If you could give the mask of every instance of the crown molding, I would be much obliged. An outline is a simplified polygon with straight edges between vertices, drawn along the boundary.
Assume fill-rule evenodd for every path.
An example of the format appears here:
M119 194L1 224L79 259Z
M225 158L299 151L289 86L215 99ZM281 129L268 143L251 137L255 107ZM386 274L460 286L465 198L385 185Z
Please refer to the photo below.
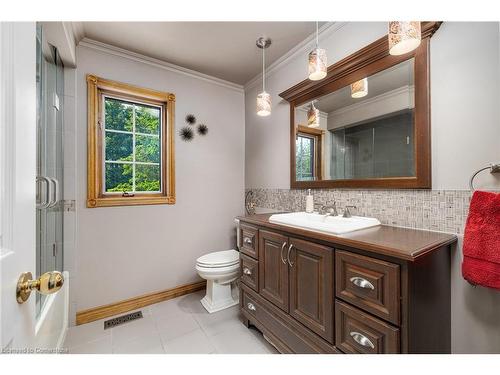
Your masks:
M328 66L327 73L327 77L320 81L312 81L307 78L279 94L279 96L289 102L301 99L305 96L322 89L333 82L355 71L365 67L381 59L389 56L396 63L403 61L416 53L415 50L404 55L394 56L389 54L388 36L384 36L337 62ZM421 35L423 40L431 37L439 28L442 23L439 21L421 22L422 30Z
M211 76L197 71L186 68L158 59L101 42L85 37L79 42L78 46L95 50L112 55L128 59L137 62L145 64L197 79L201 80L240 92L244 93L244 87L238 84Z
M300 54L309 52L311 48L311 43L315 42L316 33L313 33L271 64L266 69L266 79L286 65L294 58ZM324 38L334 33L350 22L327 22L319 28L319 34L320 38ZM245 90L246 90L252 87L261 81L262 77L262 73L260 73L243 85Z
M85 34L84 29L83 22L79 21L78 22L74 21L72 22L63 22L64 24L68 24L68 28L70 28L72 34L75 41L75 45L79 45L77 44L84 38Z

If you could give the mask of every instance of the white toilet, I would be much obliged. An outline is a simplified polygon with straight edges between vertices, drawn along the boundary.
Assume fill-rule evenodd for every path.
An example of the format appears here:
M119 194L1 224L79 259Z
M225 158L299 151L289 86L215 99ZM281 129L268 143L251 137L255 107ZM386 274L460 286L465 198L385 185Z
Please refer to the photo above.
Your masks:
M196 266L196 270L200 277L207 280L206 294L201 301L202 304L209 313L216 312L235 305L239 303L237 296L233 297L231 283L235 281L239 276L240 271L239 252L235 250L214 252L204 255L197 259ZM235 292L238 290L235 287Z

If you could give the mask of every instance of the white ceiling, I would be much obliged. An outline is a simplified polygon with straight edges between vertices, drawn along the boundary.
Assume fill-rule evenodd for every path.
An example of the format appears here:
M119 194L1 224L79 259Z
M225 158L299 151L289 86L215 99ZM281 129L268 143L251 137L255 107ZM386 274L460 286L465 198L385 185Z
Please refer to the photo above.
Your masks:
M83 36L92 39L152 57L206 74L238 84L244 84L261 72L261 50L255 46L256 39L261 36L266 36L272 38L272 44L266 51L266 65L270 64L315 32L315 22L310 22L81 22Z

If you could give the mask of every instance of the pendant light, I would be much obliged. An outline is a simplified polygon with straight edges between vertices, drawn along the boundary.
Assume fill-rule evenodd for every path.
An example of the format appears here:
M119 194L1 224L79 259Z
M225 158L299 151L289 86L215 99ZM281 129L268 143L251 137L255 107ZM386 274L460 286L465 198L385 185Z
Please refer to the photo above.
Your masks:
M388 41L389 39L389 53L392 55L401 55L412 51L420 45L421 41L421 25L419 21L391 21L389 24Z
M368 82L367 78L362 78L364 79L355 82L351 84L351 97L354 98L361 98L367 95L368 93Z
M319 39L318 22L316 22L316 48L309 53L308 66L308 79L315 81L320 80L326 77L327 73L327 61L326 50L318 47L319 43Z
M310 106L307 113L307 117L308 127L312 128L316 128L320 126L320 119L319 110L314 106L314 102L311 102Z
M257 95L256 104L257 111L257 115L264 117L271 115L271 98L270 94L265 91L265 49L271 45L271 39L262 37L256 40L256 46L262 49L262 92Z

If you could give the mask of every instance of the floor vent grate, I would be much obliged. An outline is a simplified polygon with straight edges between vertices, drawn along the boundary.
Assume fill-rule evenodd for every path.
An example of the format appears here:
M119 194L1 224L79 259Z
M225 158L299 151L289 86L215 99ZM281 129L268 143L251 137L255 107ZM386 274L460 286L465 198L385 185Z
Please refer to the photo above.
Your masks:
M104 322L104 329L106 329L118 326L132 321L135 320L143 318L142 311L139 311L131 313L125 315L108 320Z

